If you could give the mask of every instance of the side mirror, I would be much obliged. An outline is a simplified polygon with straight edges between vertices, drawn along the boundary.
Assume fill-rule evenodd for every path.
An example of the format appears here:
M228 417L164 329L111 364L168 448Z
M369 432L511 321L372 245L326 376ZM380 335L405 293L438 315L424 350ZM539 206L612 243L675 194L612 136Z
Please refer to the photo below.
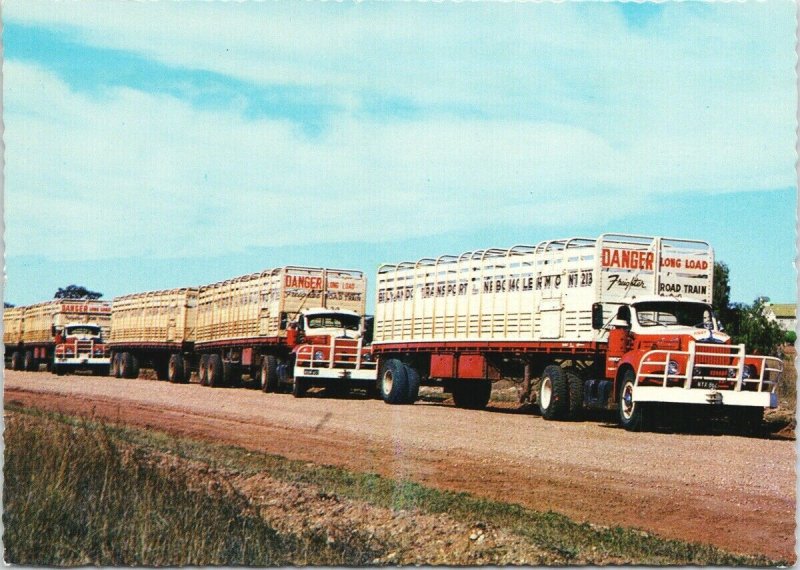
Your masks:
M604 323L603 312L603 308L601 303L594 303L592 306L592 328L595 330L599 330L603 328Z
M281 312L280 314L280 318L279 329L284 331L287 327L288 321L287 313L285 312Z

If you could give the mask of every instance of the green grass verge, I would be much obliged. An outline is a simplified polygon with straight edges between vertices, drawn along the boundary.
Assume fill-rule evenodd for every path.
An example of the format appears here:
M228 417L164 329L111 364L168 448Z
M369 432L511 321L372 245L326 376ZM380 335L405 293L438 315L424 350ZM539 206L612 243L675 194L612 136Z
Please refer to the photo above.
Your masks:
M516 505L475 497L469 494L435 490L410 481L397 481L372 473L358 473L335 467L317 465L235 447L189 439L180 439L163 432L98 424L33 409L7 405L5 409L40 417L65 425L79 426L87 432L100 431L108 441L122 441L144 451L156 451L207 464L211 468L247 476L265 473L280 480L317 486L320 491L392 509L415 509L432 514L445 513L460 520L483 521L518 534L549 554L541 563L559 564L582 563L606 563L610 560L641 565L734 565L767 566L786 565L787 561L771 560L762 556L743 556L729 553L705 544L663 539L637 530L617 527L605 529L574 521L555 512L539 512ZM143 521L160 517L159 502L148 502L137 508ZM208 536L205 541L225 553L225 530L215 537ZM357 546L350 545L350 555L365 564L374 553L361 553ZM282 551L277 547L276 553L258 564L284 563ZM126 558L124 563L159 563L136 558ZM235 513L227 510L219 524L224 525ZM6 465L15 460L6 443ZM191 563L220 563L193 558ZM236 548L242 553L243 540L238 540ZM228 563L252 564L241 555L241 562ZM6 513L12 506L7 493ZM127 485L142 485L137 478ZM155 535L144 533L139 541ZM198 504L194 516L202 515ZM192 502L191 497L174 500ZM244 501L237 506L247 511ZM267 556L263 551L251 556ZM360 563L342 561L338 564L356 564ZM32 463L28 468L42 470ZM342 558L342 553L328 553ZM193 528L204 528L195 522ZM309 560L304 563L326 563ZM235 523L245 528L246 522ZM20 558L14 562L28 563ZM109 513L116 517L123 513ZM214 561L224 556L221 552ZM8 519L6 533L10 532Z
M120 432L85 422L66 422L50 417L17 414L7 419L5 434L4 541L6 562L28 565L147 565L151 566L206 565L364 565L380 554L357 543L329 543L323 535L280 535L248 504L247 498L213 484L211 489L192 488L179 470L170 470L149 461L142 449L120 444Z

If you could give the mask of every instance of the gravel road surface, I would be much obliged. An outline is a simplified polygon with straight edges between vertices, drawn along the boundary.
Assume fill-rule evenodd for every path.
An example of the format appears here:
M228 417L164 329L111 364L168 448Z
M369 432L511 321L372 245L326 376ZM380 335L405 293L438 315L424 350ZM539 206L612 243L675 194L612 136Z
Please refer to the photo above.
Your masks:
M297 459L414 480L438 488L463 491L544 511L550 510L593 524L633 526L666 537L713 544L733 552L795 560L795 441L774 439L753 439L739 436L656 433L629 433L604 421L552 422L505 407L492 407L484 411L461 410L442 403L418 403L412 406L389 406L377 400L332 398L316 392L297 400L289 394L265 394L255 390L205 388L196 384L178 385L149 380L129 380L84 376L66 376L5 370L5 401L73 413L81 413L143 427L151 427L181 435L229 443Z

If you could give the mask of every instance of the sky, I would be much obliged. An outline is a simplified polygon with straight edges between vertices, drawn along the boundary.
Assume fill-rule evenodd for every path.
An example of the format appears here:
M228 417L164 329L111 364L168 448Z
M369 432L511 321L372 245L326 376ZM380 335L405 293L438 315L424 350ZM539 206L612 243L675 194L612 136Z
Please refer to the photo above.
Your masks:
M8 0L3 2L3 109L5 153L4 205L7 303L26 304L49 299L59 287L79 283L110 298L133 292L203 284L286 264L362 269L371 281L379 264L560 238L622 232L707 240L730 269L732 301L749 302L762 294L777 302L795 302L796 151L795 4L789 0L737 3L671 2L659 4L583 3L217 2L139 2Z

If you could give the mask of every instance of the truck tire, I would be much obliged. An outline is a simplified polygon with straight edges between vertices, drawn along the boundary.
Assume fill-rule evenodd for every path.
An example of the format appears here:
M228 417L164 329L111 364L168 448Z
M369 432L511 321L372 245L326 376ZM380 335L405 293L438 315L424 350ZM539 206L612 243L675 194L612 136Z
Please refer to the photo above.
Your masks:
M17 371L21 370L23 365L22 357L18 351L13 351L11 357L11 369Z
M619 393L619 421L621 426L628 431L640 431L643 426L644 407L641 403L637 403L632 400L632 392L636 380L634 370L628 369L624 374Z
M388 359L381 369L379 380L381 387L381 394L386 404L399 405L410 403L409 398L409 385L407 372L407 368L399 359Z
M24 370L29 371L37 371L39 366L38 367L38 362L34 357L33 351L29 350L25 352L23 366Z
M123 378L133 379L137 378L140 370L138 358L132 353L128 352L123 352L121 358L121 369Z
M198 374L199 383L203 386L208 386L208 362L209 354L204 354L200 356Z
M119 372L121 378L129 378L129 361L130 353L124 352L119 354Z
M417 370L409 365L405 365L406 373L408 381L408 403L411 404L415 403L419 398L420 376Z
M63 376L66 372L64 365L54 364L53 368L53 372L57 375L59 376Z
M543 371L540 385L538 401L540 412L544 419L551 420L559 420L563 419L567 416L569 409L569 388L565 372L560 366L554 365L549 365Z
M111 362L110 375L116 378L120 378L119 367L119 354L114 352L111 356Z
M463 380L454 382L452 395L456 407L466 409L484 409L487 405L489 401L491 393L491 381L487 380Z
M207 367L207 385L211 387L219 387L224 385L222 358L217 354L211 354L208 356Z
M565 372L569 395L568 400L568 407L567 418L571 420L577 420L581 418L583 414L584 388L584 380L578 371L573 368L567 368Z
M168 363L168 379L170 383L181 383L185 382L184 367L183 357L179 354L171 354Z
M295 377L293 383L292 390L292 394L295 398L299 398L304 396L309 389L310 383L308 379L304 377Z
M262 390L266 393L273 392L277 392L278 388L277 359L272 355L267 355L262 357L261 376L261 384Z

